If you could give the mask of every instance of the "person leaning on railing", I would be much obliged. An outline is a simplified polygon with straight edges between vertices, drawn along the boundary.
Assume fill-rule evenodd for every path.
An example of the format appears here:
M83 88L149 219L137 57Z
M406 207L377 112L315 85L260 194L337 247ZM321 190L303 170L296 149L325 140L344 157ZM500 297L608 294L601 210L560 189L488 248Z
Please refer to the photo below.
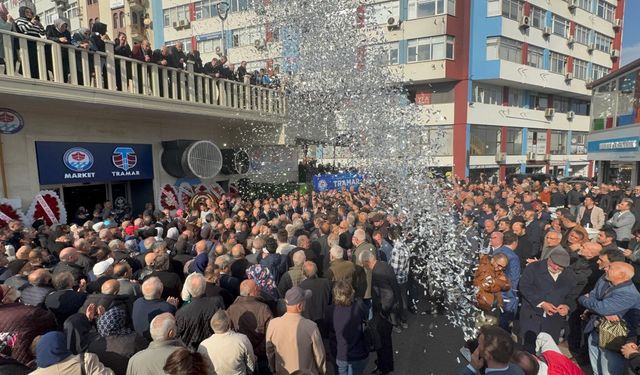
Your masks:
M13 28L13 20L9 14L7 9L4 3L0 3L0 30L11 31ZM0 65L5 65L4 56L4 52L3 39L0 33Z
M23 6L19 8L19 18L15 20L13 31L29 36L39 38L44 37L44 30L37 17L29 7ZM34 78L39 78L37 51L37 46L35 41L29 40L27 44L31 77ZM14 42L14 53L16 57L20 55L17 53L18 44Z
M53 25L48 25L45 30L46 38L57 43L67 45L71 44L71 35L68 29L68 21L62 17L55 20ZM63 75L65 82L68 81L69 71L69 60L67 50L63 50L62 56ZM52 71L53 64L51 50L51 46L47 45L45 47L47 66L47 71Z

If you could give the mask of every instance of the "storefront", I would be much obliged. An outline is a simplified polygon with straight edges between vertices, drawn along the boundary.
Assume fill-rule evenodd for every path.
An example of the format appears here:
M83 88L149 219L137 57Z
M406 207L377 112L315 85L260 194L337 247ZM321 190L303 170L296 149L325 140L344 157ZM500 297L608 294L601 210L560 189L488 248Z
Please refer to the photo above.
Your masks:
M589 136L588 146L589 160L596 160L596 171L598 182L610 183L617 182L630 186L639 185L640 165L640 125L631 126L612 129L609 131L603 131L594 133Z
M102 204L106 201L112 201L116 211L125 211L142 212L145 203L154 201L153 190L153 156L151 144L104 143L35 141L39 183L41 189L56 191L63 202L71 221L80 206L92 212L96 204Z

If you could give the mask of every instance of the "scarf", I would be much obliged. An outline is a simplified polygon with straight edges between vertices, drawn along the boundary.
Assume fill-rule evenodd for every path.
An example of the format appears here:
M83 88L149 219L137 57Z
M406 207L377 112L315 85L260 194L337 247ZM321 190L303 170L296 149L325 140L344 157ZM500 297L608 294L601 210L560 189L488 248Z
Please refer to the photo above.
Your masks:
M248 278L254 280L259 287L266 293L276 299L278 298L278 292L273 277L270 272L268 268L258 264L249 267L246 272Z
M43 335L36 346L36 363L39 368L45 368L62 361L73 354L67 349L65 334L63 332L56 331L52 332L49 332Z
M53 21L55 27L58 32L62 33L63 31L62 29L63 25L68 25L68 21L63 18L59 18Z
M97 330L101 337L114 336L122 336L131 333L130 329L126 327L127 321L127 314L125 310L117 307L113 307L105 312L105 313L97 319Z

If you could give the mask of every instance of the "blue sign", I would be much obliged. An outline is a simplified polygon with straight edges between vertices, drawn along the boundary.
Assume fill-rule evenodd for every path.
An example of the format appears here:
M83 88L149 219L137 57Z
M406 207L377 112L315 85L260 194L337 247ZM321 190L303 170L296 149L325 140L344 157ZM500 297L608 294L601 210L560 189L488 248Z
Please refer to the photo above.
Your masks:
M130 144L90 143L46 142L36 142L36 151L40 185L99 182L122 181L144 179L154 179L152 146L148 144Z
M593 141L588 142L587 149L588 153L618 152L637 152L640 148L640 137L627 137Z
M344 187L348 191L352 186L357 190L364 179L364 176L357 174L346 173L344 174L330 174L313 176L313 181L314 191L319 192L323 192L331 190L340 190Z
M196 35L196 41L198 42L215 39L221 39L222 37L222 33L220 32L212 32L210 33L203 34L199 35Z

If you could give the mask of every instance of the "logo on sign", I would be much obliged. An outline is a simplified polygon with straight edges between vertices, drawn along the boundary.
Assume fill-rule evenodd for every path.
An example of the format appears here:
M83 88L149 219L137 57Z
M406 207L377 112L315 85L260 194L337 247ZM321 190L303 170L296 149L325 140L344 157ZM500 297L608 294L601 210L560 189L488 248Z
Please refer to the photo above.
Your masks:
M318 181L318 186L321 191L323 191L327 189L328 185L327 181L323 179L322 179Z
M67 168L74 172L83 172L89 170L93 166L94 160L93 155L87 150L83 148L78 147L74 147L66 151L63 157L63 162Z
M4 108L0 108L0 134L14 134L20 131L24 126L24 122L21 116L16 112L12 110Z
M112 176L138 176L141 172L131 170L136 166L138 161L137 156L134 149L130 147L116 147L113 152L112 157L112 161L114 166L123 171L112 171Z
M113 164L118 168L124 170L125 172L131 169L136 166L137 162L137 156L133 148L129 147L118 147L113 150L112 160Z

